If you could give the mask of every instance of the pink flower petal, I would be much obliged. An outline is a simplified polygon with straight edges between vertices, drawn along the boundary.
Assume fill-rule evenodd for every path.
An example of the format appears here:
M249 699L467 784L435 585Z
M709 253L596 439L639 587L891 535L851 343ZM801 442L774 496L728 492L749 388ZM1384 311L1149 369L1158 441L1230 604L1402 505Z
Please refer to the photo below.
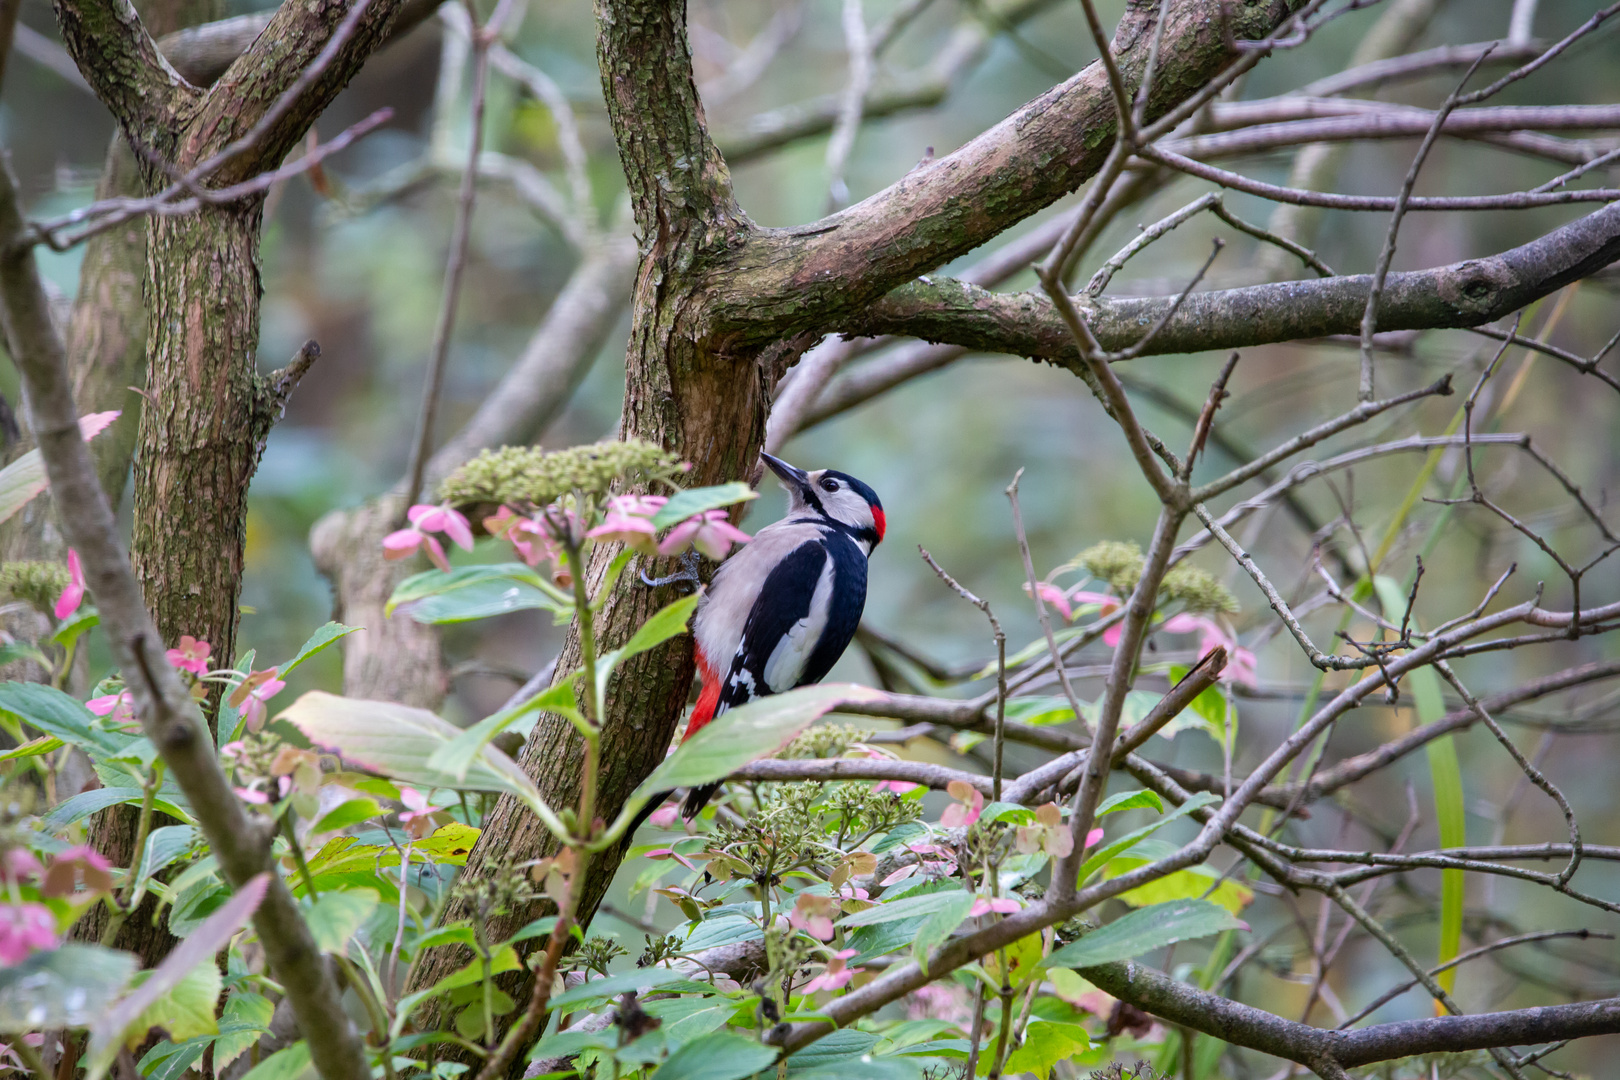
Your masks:
M423 546L429 558L437 568L447 573L452 570L445 556L443 547L436 538L430 535L423 535Z
M1117 647L1122 637L1124 626L1123 621L1115 624L1105 630L1103 637L1104 644L1109 647Z
M40 903L25 903L16 905L0 904L0 965L16 965L33 952L54 949L60 944L55 918L49 908Z
M879 883L880 887L888 887L905 879L917 872L919 868L919 864L912 864L901 868L890 874Z
M84 441L88 442L107 428L121 415L121 411L115 410L88 414L79 418L79 424L81 435Z
M382 544L387 559L398 559L406 557L417 549L425 538L424 534L413 528L408 528L391 533L383 539Z
M1093 828L1087 835L1084 848L1088 849L1096 844L1103 838L1104 832L1103 828Z
M59 621L64 620L74 613L81 604L86 591L86 584L79 555L76 550L69 548L67 560L70 577L70 581L58 598L54 607L54 614Z
M701 525L696 519L689 519L674 527L658 547L659 554L663 556L670 556L684 551Z
M444 511L444 518L443 531L455 544L464 550L471 551L474 543L469 523L466 517L452 508L446 507Z

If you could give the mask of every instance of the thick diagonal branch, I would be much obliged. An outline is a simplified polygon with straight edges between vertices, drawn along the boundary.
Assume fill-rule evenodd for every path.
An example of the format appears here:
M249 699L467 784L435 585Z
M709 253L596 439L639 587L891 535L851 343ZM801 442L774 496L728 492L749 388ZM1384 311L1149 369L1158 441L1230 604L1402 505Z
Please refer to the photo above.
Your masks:
M1492 321L1620 259L1620 204L1613 204L1524 245L1492 256L1431 269L1389 275L1378 312L1381 331L1475 326ZM984 351L1043 358L1076 368L1081 361L1071 334L1047 298L1034 293L999 294L941 277L906 284L834 327L851 335L897 334ZM1223 349L1358 332L1372 280L1371 275L1352 275L1196 293L1188 297L1143 351L1155 355ZM1131 346L1173 306L1174 297L1075 298L1100 346L1113 352Z

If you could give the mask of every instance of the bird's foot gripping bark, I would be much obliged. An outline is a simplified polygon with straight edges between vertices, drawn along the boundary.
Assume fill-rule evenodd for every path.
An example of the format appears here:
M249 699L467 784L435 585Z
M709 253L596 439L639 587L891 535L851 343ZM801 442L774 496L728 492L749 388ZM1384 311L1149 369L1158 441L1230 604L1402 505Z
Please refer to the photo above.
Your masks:
M700 586L701 582L698 572L701 559L695 550L688 550L681 558L682 569L677 573L663 577L651 578L643 571L639 572L640 580L649 587L660 587L670 585L684 585L688 586L684 591L688 593L695 591Z

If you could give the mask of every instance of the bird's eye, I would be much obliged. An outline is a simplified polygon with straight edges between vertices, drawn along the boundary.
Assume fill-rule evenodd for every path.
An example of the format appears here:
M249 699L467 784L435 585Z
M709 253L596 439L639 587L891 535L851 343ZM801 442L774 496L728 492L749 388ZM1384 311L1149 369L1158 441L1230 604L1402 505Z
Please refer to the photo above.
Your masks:
M829 492L835 492L839 490L839 485L837 481L830 478L826 478L821 481L820 486L825 490Z

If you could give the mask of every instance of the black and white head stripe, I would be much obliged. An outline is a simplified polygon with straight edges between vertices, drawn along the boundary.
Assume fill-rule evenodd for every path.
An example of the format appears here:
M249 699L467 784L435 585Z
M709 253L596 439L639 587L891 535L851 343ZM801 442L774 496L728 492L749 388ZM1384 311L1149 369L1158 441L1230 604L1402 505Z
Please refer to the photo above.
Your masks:
M807 472L769 455L761 455L782 481L790 496L789 519L814 518L851 536L868 552L882 540L886 527L886 519L878 495L865 483L845 473L834 470Z

